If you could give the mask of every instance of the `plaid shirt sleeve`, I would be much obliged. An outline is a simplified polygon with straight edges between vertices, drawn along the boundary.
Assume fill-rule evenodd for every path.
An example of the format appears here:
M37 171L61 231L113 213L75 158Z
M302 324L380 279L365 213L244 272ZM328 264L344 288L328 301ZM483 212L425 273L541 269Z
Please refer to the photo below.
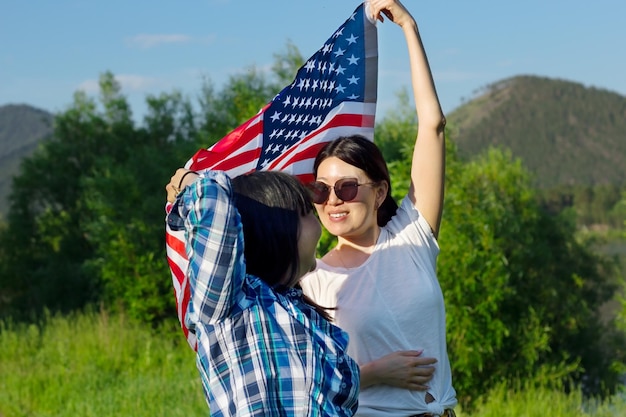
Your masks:
M229 315L234 304L236 295L243 282L245 271L243 256L243 234L238 213L232 202L232 190L229 177L221 171L203 171L196 182L185 188L176 201L170 215L179 217L178 221L184 223L187 255L189 260L187 273L192 295L187 319L193 327L199 322L214 323Z

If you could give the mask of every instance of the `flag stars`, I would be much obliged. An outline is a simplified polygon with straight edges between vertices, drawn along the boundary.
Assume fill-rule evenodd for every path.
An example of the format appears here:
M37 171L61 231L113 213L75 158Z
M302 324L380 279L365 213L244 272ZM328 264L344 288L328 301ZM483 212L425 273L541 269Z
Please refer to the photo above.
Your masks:
M323 47L322 52L323 54L327 54L331 52L333 47L333 44L325 44Z
M307 69L307 72L310 72L315 69L316 62L314 61L316 60L311 60L307 61L307 62L305 66L306 71Z
M271 117L272 122L274 122L279 119L280 119L280 116L282 112L275 111L273 115Z
M344 28L342 27L332 36L335 38L336 38L343 35L343 32ZM354 15L353 16L354 18Z
M335 90L337 94L342 93L346 92L345 91L345 87L344 87L341 85L340 85L336 87Z
M337 75L342 74L346 73L345 72L345 68L343 68L340 64L335 71Z
M291 102L291 98L290 96L286 96L285 100L282 103L284 107L288 106Z
M349 45L355 43L356 43L356 42L358 38L359 37L355 37L352 33L350 37L345 40L347 40Z
M349 83L352 84L358 84L358 82L359 78L354 76L353 74L352 77L348 78Z
M343 56L346 51L340 48L338 49L334 52L335 56L336 57Z
M358 62L360 58L356 57L353 54L348 60L350 65L358 65Z

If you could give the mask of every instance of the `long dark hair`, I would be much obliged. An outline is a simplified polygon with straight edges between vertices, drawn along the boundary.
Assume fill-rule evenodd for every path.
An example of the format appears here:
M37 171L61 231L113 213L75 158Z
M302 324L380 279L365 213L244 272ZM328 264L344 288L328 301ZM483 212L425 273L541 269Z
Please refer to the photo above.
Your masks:
M377 214L377 222L380 227L384 226L395 214L398 208L397 204L391 195L391 181L387 165L380 150L373 142L362 136L358 135L352 135L338 138L326 144L319 152L316 157L314 164L314 175L317 177L318 168L322 161L330 157L336 157L343 161L364 171L372 181L376 182L385 181L388 185L388 189L386 197L382 204L379 208Z
M293 282L299 270L299 262L298 241L301 217L306 215L314 209L309 192L297 178L285 173L274 171L256 171L238 176L231 180L235 197L235 205L241 217L244 236L244 252L247 273L258 277L274 288L280 288L282 279L287 276L289 282ZM304 301L311 305L325 318L329 319L328 313L305 296Z

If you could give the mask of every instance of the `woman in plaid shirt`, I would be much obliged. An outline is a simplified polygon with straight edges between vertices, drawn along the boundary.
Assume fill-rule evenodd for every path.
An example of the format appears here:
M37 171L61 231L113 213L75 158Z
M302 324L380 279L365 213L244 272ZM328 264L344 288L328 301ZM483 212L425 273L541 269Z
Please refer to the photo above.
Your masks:
M321 230L308 192L295 177L283 173L260 171L230 179L225 173L217 171L196 172L179 169L166 187L169 201L175 203L166 220L173 229L185 231L189 267L187 273L191 289L191 297L187 320L198 339L197 364L212 417L229 416L352 416L356 410L359 387L359 371L355 362L346 354L347 335L328 321L326 312L303 296L301 290L294 288L302 276L315 267L315 251Z

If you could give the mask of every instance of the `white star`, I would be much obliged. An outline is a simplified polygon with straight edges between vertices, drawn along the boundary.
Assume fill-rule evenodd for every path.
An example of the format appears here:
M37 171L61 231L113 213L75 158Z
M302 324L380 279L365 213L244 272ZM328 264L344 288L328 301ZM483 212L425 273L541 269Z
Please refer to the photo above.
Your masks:
M307 71L308 72L312 71L315 67L315 60L311 60L306 63L305 67Z
M359 37L355 37L353 33L350 37L351 38L347 38L347 40L349 44L356 43L356 42L358 38Z
M346 97L351 100L354 100L358 99L359 96L354 94L350 95L352 96Z
M345 52L346 51L340 48L338 50L334 52L335 56L335 57L342 56Z
M345 91L345 87L344 87L341 85L340 85L335 88L336 93L344 93Z
M271 116L271 120L274 122L278 119L280 119L281 112L274 111L276 112Z
M358 84L358 82L359 78L358 78L353 75L353 76L348 79L348 80L350 83L351 84Z
M337 75L338 74L344 74L345 68L343 68L340 64L335 71Z
M348 60L351 66L352 64L356 65L358 64L358 60L361 58L358 58L353 55L348 59Z

